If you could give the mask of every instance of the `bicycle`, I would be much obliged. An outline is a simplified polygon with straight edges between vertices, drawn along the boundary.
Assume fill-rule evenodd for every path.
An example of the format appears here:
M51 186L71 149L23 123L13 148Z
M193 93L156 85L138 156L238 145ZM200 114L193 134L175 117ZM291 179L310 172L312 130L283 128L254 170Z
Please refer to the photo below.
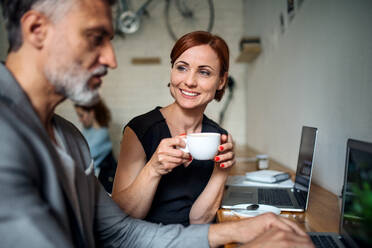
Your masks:
M171 37L176 40L181 36L191 31L200 30L211 31L214 23L214 11L213 0L166 0L164 12L167 30ZM147 6L154 0L147 0L139 7L137 11L131 11L129 0L119 0L118 13L116 20L117 24L117 31L124 34L132 34L138 31L140 27L142 18L144 14L148 15Z

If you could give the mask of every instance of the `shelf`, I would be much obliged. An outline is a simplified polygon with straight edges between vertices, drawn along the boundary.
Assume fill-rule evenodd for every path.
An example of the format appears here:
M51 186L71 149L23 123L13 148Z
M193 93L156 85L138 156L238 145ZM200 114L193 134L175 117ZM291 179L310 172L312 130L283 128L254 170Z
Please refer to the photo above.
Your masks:
M135 65L150 65L159 64L161 63L161 59L158 57L134 57L133 59L132 57L131 63Z
M262 51L261 45L259 37L246 37L241 39L240 44L240 54L236 61L237 62L250 63L254 61Z
M239 56L236 61L237 62L246 63L250 63L254 61L262 51L261 46L259 43L247 43L249 44L244 44Z

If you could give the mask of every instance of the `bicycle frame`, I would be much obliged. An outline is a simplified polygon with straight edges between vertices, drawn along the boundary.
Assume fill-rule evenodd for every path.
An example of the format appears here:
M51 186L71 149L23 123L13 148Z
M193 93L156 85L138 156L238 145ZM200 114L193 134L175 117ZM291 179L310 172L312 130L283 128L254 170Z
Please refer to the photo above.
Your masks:
M213 0L193 0L194 1L186 0L165 0L165 11L164 13L166 22L166 26L171 37L176 41L181 35L194 30L202 30L211 31L213 26L214 18ZM118 13L116 22L118 29L121 34L131 34L136 32L140 28L142 16L147 13L147 9L149 5L154 0L147 0L135 11L131 11L130 0L119 0ZM202 18L198 18L198 13L208 17L207 21L201 22ZM197 1L198 5L200 1L204 4L203 8L194 8ZM199 22L199 26L195 27L195 22Z
M135 12L136 16L141 17L145 11L148 6L153 0L148 0ZM129 11L129 7L128 0L122 0L120 1L121 5L121 9L124 13L124 11Z

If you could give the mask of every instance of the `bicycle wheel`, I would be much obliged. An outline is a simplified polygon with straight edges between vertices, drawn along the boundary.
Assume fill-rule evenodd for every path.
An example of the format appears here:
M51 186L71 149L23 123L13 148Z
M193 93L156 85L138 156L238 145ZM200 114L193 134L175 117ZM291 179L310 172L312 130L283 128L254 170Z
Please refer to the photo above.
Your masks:
M174 40L176 40L185 34L190 32L199 30L210 31L212 30L214 22L214 8L212 0L166 0L165 15L167 28L169 33Z

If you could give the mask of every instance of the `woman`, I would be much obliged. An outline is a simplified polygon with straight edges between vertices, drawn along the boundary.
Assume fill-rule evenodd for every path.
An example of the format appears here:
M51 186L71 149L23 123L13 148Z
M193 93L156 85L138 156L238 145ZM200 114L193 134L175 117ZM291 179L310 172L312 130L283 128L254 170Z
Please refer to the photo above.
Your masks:
M117 163L113 155L111 142L108 131L108 126L111 119L110 111L101 99L97 104L88 107L86 106L74 105L79 119L83 126L82 132L88 143L92 157L93 157L95 174L104 187L107 192L111 194Z
M173 103L163 108L159 107L145 114L133 119L125 126L112 198L131 216L162 224L179 223L183 225L212 222L220 204L229 169L235 162L232 139L228 133L203 114L207 106L213 99L220 100L224 92L228 75L229 59L229 52L228 47L224 40L207 32L200 31L186 34L177 41L171 52L171 69L170 92L174 99ZM213 161L202 161L192 160L191 156L176 147L186 147L181 135L198 132L218 132L222 134L219 152Z

